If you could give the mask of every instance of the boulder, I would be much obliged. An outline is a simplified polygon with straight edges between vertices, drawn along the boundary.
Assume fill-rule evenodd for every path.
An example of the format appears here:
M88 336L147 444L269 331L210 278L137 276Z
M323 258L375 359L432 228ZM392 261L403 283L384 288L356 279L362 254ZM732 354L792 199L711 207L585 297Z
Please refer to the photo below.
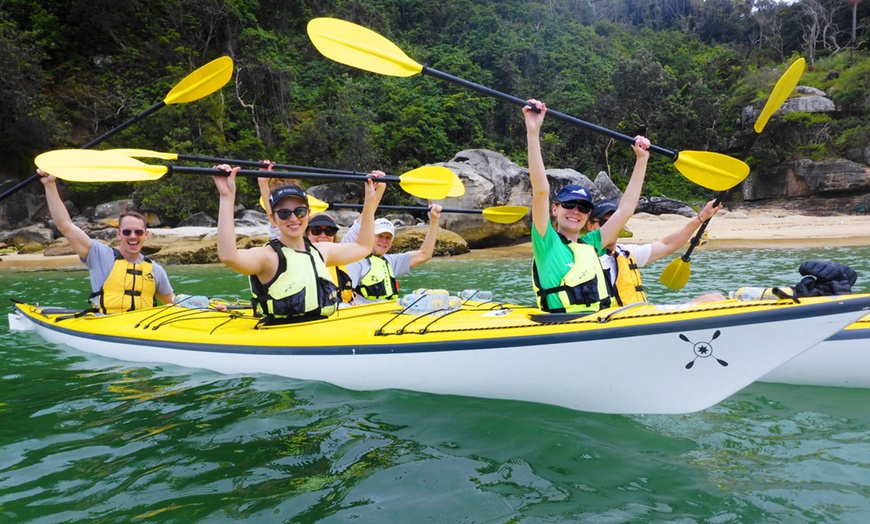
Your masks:
M420 225L418 226L404 227L397 230L390 253L400 253L419 249L423 242L428 231L428 225ZM469 247L464 238L453 232L438 228L434 256L444 256L455 255L469 252Z
M655 215L679 215L687 217L694 217L698 214L694 209L684 202L664 197L653 197L649 198L641 197L636 208L636 213L647 213Z
M182 220L178 223L178 227L217 227L217 222L214 218L203 212L198 212Z
M108 224L117 225L117 220L122 212L131 211L136 211L135 203L131 200L117 200L119 201L110 202L98 205L95 209L93 219L95 221L101 221Z
M816 95L796 97L786 100L777 113L784 114L796 112L821 113L828 113L836 111L836 107L833 101L823 96Z

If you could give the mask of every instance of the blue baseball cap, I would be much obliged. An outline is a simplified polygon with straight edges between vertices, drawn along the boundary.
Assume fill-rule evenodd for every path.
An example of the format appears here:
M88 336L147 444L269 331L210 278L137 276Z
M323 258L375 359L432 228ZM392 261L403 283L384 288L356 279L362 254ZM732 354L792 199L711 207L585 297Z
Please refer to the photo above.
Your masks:
M603 199L596 203L590 218L599 220L609 213L612 213L616 211L618 206L610 200Z
M560 190L555 197L554 202L559 202L582 201L588 203L591 207L593 203L589 194L586 189L579 185L575 184L569 184Z

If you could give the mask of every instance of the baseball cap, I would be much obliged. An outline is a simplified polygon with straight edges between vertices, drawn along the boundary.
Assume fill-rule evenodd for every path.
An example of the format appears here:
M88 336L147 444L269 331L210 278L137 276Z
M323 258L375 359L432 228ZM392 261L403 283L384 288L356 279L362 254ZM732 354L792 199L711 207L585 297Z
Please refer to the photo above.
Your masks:
M272 191L269 199L270 207L274 210L275 206L283 199L291 197L301 199L307 206L308 202L308 198L306 193L300 188L294 185L285 185L279 187Z
M383 233L389 233L393 236L395 236L395 227L391 221L384 218L380 218L374 221L374 234L377 235Z
M554 202L586 201L591 207L592 201L590 196L586 189L579 185L573 184L569 184L560 190L555 197Z
M590 218L599 220L609 213L614 213L617 209L617 205L609 200L603 199L596 203L594 209Z
M318 213L310 218L308 225L308 227L316 226L327 227L333 227L338 228L337 224L332 217L324 213Z

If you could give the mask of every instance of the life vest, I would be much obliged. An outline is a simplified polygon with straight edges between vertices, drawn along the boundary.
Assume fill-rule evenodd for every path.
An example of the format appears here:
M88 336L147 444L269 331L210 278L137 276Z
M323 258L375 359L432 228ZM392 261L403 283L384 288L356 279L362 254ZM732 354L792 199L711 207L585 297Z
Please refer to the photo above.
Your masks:
M374 255L370 255L367 259L370 263L370 269L361 279L355 291L368 300L392 300L398 298L398 283L396 279L392 268L385 258Z
M533 261L532 271L534 287L539 308L550 313L565 313L594 312L610 306L610 298L608 292L608 282L602 266L596 249L592 246L583 242L572 242L560 234L563 243L572 251L574 258L573 265L563 277L558 286L550 288L541 288L537 268ZM551 295L555 295L561 304L562 308L549 308L547 297Z
M272 239L266 244L277 252L279 262L275 276L267 283L262 283L254 274L249 277L252 294L252 306L255 313L265 316L267 323L287 322L326 317L334 313L339 300L336 287L319 251L305 238L306 251L296 251L285 246L277 239Z
M146 257L140 263L131 263L125 259L118 249L113 249L115 260L112 268L106 280L101 288L89 296L95 309L103 313L110 314L147 308L156 306L156 287L152 261Z
M616 270L615 281L610 290L611 295L619 306L641 302L646 302L647 298L645 294L640 271L636 259L632 253L617 246L615 251L606 255L614 258L616 265ZM606 279L610 283L611 279Z
M338 290L340 301L344 303L348 303L352 302L356 295L353 286L351 277L348 274L344 266L329 266L328 269L333 281L336 285Z

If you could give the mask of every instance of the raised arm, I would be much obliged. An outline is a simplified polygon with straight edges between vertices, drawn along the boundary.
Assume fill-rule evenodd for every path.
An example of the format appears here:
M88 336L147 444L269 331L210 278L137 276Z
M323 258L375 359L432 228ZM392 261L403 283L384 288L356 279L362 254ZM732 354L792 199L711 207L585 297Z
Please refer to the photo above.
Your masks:
M722 208L722 204L714 206L715 200L708 202L698 215L688 221L679 229L652 243L652 248L650 257L648 263L651 263L661 258L674 252L681 247L686 244L698 228L707 220L713 216Z
M636 160L632 175L617 209L608 221L601 228L601 235L602 245L607 245L617 239L621 230L634 213L641 194L643 184L649 156L650 141L645 137L637 136L632 147L636 155Z
M532 215L533 225L542 238L546 233L550 220L551 213L550 208L550 189L542 156L540 141L540 132L547 109L544 103L533 99L529 101L540 111L537 112L527 105L522 108L527 131L528 153L528 165L532 190Z
M351 243L356 242L359 236L359 225L362 214L354 222L342 238L340 243ZM386 190L386 183L380 182L375 184L375 196L373 201L374 209L376 210ZM376 179L383 176L386 176L384 172L377 170L374 170L368 175Z
M224 164L215 167L230 173L226 176L217 175L213 177L220 196L217 232L217 251L219 259L230 268L242 274L251 275L264 275L267 271L267 260L258 252L264 248L244 250L237 249L234 221L234 211L236 187L235 178L239 168Z
M373 179L367 179L365 187L366 197L362 211L357 220L359 225L359 234L354 241L335 243L320 242L316 245L323 255L325 263L329 266L345 265L361 259L371 254L374 244L374 217L377 206L383 193L377 186L383 186L383 183L374 184Z
M55 177L40 170L36 172L42 177L41 181L44 186L46 200L50 214L57 228L67 240L78 256L82 259L86 259L93 241L84 231L73 223L68 211L63 203L58 191Z
M430 205L429 216L429 227L425 238L419 250L411 251L410 264L411 269L431 259L434 253L434 249L436 244L438 227L441 215L442 206L436 204Z

